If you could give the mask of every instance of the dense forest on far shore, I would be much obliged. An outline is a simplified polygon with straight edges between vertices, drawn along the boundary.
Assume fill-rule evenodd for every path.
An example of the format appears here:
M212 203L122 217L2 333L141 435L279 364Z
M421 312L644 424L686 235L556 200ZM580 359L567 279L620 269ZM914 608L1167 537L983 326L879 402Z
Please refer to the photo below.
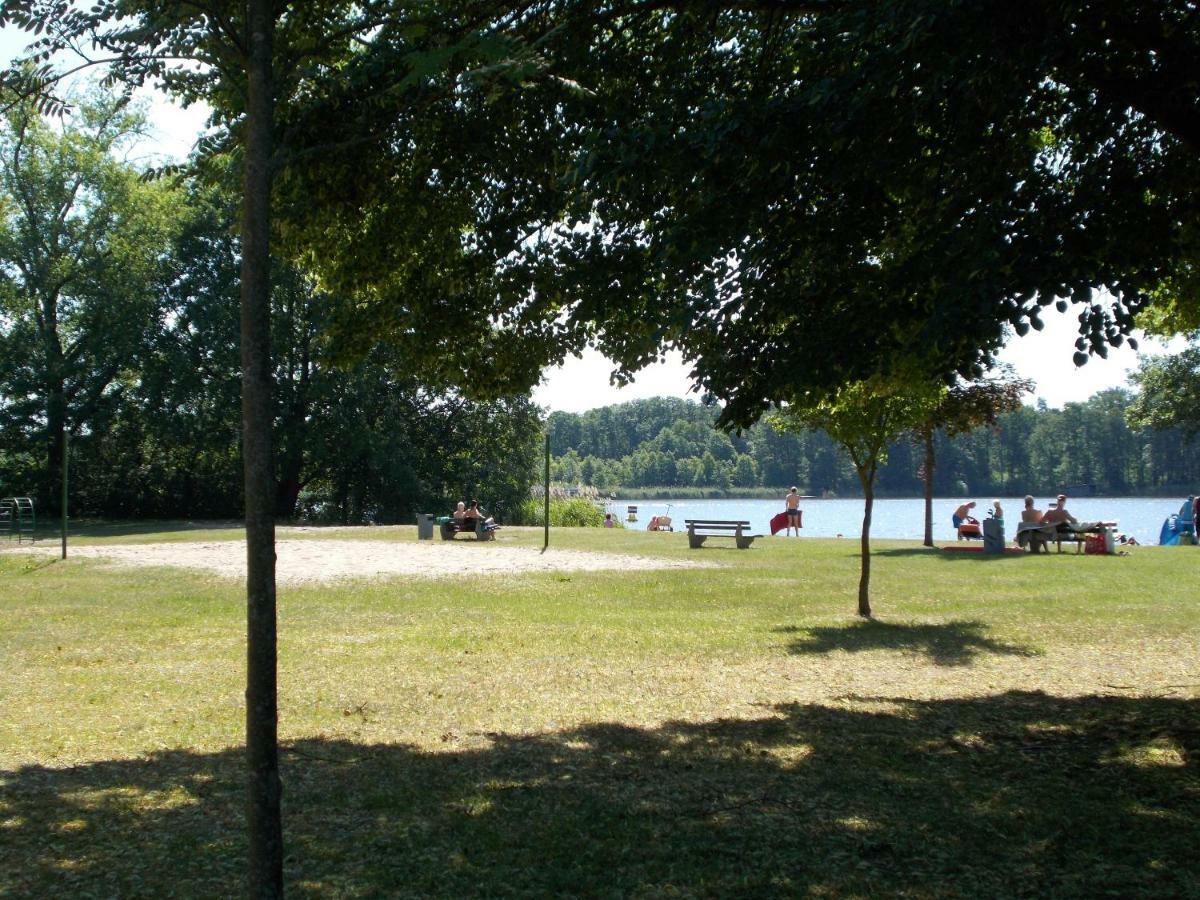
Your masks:
M773 497L782 486L798 485L804 493L852 496L861 492L847 456L822 432L782 433L763 421L741 434L727 434L714 428L717 409L679 398L653 398L604 407L579 414L554 411L548 418L553 482L564 485L586 485L632 498L662 496L753 496L763 491ZM1170 495L1190 492L1200 481L1200 448L1188 445L1179 430L1131 430L1123 415L1134 394L1124 389L1111 389L1060 409L1027 406L1001 417L996 426L953 437L937 433L934 490L937 495L1050 493L1068 486L1089 486L1093 493L1108 495ZM920 447L903 439L889 447L887 464L878 472L877 493L882 496L914 496L922 494Z

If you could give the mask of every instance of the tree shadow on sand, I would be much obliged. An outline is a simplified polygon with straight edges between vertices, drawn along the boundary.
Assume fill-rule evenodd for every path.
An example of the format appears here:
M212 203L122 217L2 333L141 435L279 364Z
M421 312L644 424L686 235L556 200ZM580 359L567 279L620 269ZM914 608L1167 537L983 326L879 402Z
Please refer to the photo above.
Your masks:
M293 896L797 896L1091 896L1195 896L1200 889L1200 857L1193 851L1200 819L1200 701L1164 698L1058 697L1016 692L981 699L922 701L892 698L844 698L836 705L779 705L754 718L670 723L649 730L604 722L542 735L444 735L445 753L406 747L305 739L284 750L286 878ZM34 765L0 773L0 892L7 896L228 896L243 892L242 754L232 750L211 755L176 751L57 769Z
M788 645L788 651L794 654L825 654L833 651L860 652L884 649L926 654L933 663L942 666L967 666L980 654L987 653L1000 655L1033 656L1036 652L1030 648L995 640L986 635L987 624L977 621L956 621L932 624L889 623L872 619L836 626L802 628L793 626L777 629L781 633L795 634L799 637Z

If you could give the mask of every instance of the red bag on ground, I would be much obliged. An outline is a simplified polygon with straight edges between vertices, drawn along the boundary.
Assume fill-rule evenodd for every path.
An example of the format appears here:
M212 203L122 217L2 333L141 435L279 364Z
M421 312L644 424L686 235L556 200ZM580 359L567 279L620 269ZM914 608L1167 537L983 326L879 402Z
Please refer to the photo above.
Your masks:
M1085 554L1103 555L1106 553L1105 538L1104 534L1088 534L1085 538L1084 550Z

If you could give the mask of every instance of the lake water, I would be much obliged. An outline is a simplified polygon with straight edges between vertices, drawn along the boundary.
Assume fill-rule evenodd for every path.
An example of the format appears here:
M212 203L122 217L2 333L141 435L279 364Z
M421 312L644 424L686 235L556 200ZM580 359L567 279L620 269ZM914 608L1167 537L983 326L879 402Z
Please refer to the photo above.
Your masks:
M613 500L610 507L616 519L625 523L627 505L638 506L638 522L625 527L644 528L653 515L670 514L677 530L682 530L684 518L750 520L754 532L769 535L769 520L784 508L782 496L777 500L745 499L646 501ZM1185 498L1070 498L1067 505L1069 512L1081 521L1118 521L1118 531L1134 536L1139 542L1157 544L1163 522L1167 516L1178 511ZM803 512L802 536L860 538L864 501L857 499L804 499L801 504ZM873 509L871 536L877 538L922 539L924 530L924 499L876 499ZM950 517L962 499L935 498L933 502L934 541L954 540L955 536ZM1000 498L1006 517L1006 536L1011 539L1023 505L1023 498ZM978 498L975 511L980 519L986 516L992 498ZM1049 498L1038 497L1036 506L1045 510Z

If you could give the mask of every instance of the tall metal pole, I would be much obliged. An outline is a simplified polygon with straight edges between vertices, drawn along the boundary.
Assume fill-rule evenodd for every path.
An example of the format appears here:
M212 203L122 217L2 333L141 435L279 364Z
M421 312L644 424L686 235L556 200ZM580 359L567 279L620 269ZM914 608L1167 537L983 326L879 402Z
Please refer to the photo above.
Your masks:
M65 560L67 556L68 493L69 432L68 427L64 424L63 429L62 474L61 505L61 559Z
M543 552L547 549L549 544L550 514L550 437L547 431L545 438L544 501L544 543Z

